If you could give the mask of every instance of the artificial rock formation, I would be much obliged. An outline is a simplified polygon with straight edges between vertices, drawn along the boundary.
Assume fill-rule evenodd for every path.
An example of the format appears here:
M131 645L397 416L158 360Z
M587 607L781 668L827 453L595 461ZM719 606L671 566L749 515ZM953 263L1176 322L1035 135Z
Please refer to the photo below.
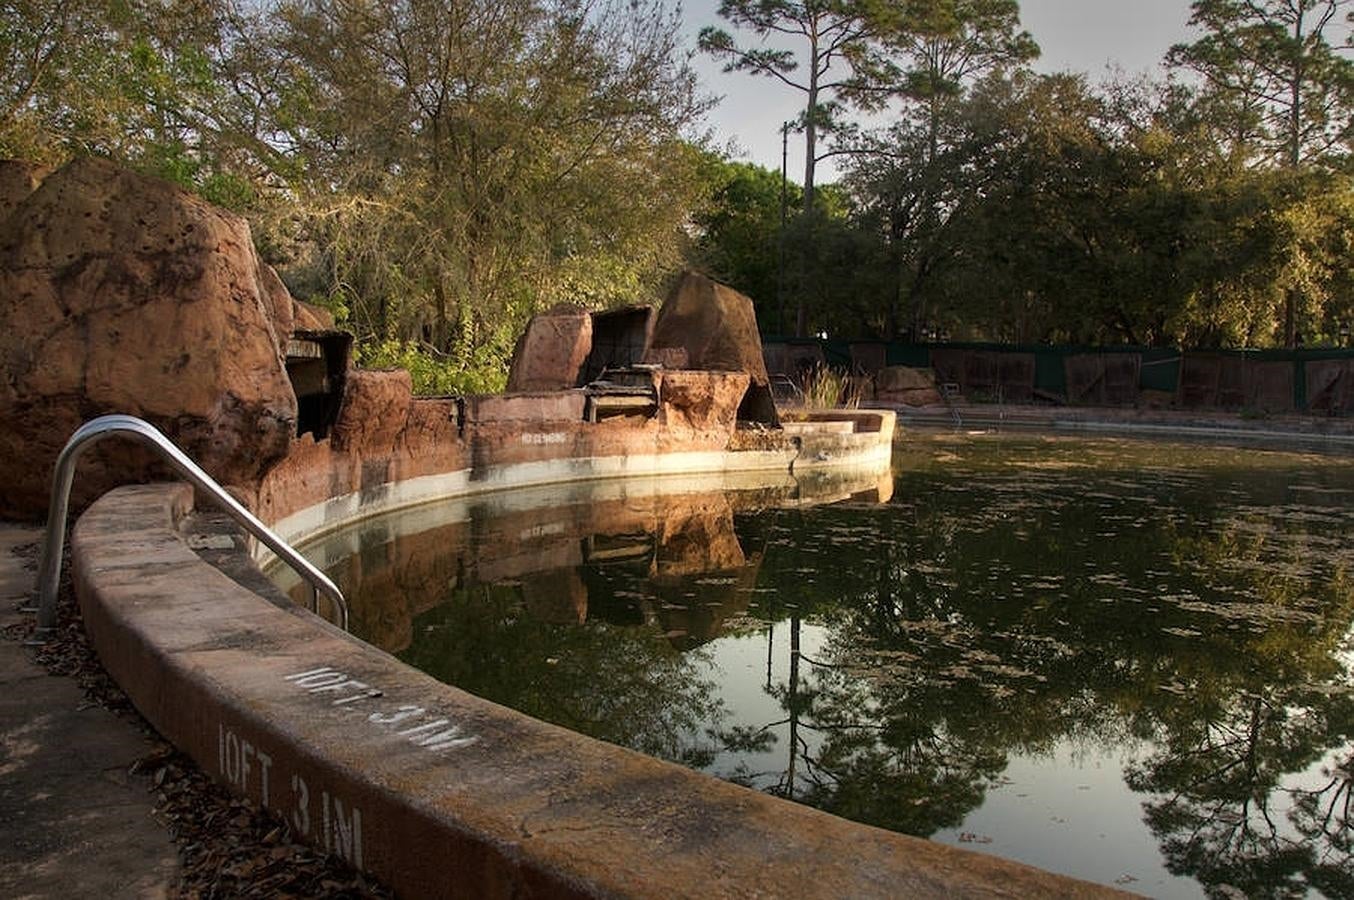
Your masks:
M82 158L65 165L19 199L15 195L36 184L38 173L12 165L0 171L0 203L13 202L0 223L0 502L0 515L32 519L44 515L53 463L61 447L78 425L100 414L119 412L143 417L159 427L221 482L251 484L286 453L296 427L297 403L285 371L283 353L297 316L295 305L277 276L257 258L247 222L163 181L133 173L102 160ZM75 504L82 505L116 484L143 479L161 471L146 452L114 438L87 452L76 481ZM307 324L324 321L308 313Z
M356 370L348 373L344 393L332 435L334 449L372 457L389 456L394 452L397 439L406 428L413 405L412 379L408 371L401 369L385 370Z
M515 347L506 388L508 393L515 393L560 390L577 387L592 346L593 320L587 311L573 307L561 306L532 317Z
M0 221L5 220L14 208L36 190L46 175L48 170L35 164L17 160L0 160Z
M922 406L939 404L944 401L936 388L934 373L929 369L924 369L899 366L882 368L874 377L875 400L883 402L901 404L909 406Z
M749 376L744 372L700 371L663 371L658 375L657 388L660 421L673 435L685 436L691 433L703 433L725 436L734 431L739 405L749 390Z
M697 273L688 271L682 275L659 311L645 356L645 362L662 364L665 368L747 372L750 382L738 409L738 419L776 424L777 418L752 301L744 295Z

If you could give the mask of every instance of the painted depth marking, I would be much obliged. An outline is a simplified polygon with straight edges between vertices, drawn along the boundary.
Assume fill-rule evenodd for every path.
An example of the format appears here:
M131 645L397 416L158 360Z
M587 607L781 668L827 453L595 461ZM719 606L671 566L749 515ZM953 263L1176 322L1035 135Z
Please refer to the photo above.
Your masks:
M365 715L366 722L403 738L413 745L435 753L466 747L477 742L480 738L465 733L462 727L446 717L437 717L437 712L418 705L406 704L372 710L371 700L385 696L384 692L327 665L317 668L284 676L284 680L312 695L340 695L329 701L331 706L344 707Z
M289 779L279 773L278 780L284 785L290 785L290 798L280 798L274 788L274 756L223 723L218 723L218 770L222 778L247 799L257 799L261 806L279 811L300 837L309 839L316 823L322 828L319 837L326 852L337 854L356 868L363 868L362 814L358 807L325 790L320 791L318 816L312 816L312 793L302 774L292 774Z

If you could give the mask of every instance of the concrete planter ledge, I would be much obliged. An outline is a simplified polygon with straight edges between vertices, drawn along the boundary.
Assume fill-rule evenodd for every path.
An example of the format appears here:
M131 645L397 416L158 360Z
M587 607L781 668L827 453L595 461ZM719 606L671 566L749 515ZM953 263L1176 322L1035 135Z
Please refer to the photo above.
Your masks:
M246 590L190 550L177 528L192 502L185 486L151 485L116 489L95 503L79 521L71 544L76 585L89 634L104 664L151 723L222 783L284 816L298 835L372 873L409 897L957 897L1114 896L1119 892L1011 862L862 826L554 727L446 686L281 599Z

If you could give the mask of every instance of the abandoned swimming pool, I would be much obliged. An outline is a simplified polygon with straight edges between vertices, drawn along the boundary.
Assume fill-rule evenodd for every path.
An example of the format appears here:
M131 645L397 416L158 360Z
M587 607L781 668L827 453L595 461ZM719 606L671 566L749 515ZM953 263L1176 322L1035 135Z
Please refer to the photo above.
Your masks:
M349 593L357 634L440 679L539 718L859 821L1158 896L1308 892L1342 897L1354 890L1348 811L1354 754L1350 643L1354 461L1346 457L1158 442L946 435L900 444L891 484L837 478L744 489L690 491L691 484L604 482L514 492L410 510L325 537L305 548Z

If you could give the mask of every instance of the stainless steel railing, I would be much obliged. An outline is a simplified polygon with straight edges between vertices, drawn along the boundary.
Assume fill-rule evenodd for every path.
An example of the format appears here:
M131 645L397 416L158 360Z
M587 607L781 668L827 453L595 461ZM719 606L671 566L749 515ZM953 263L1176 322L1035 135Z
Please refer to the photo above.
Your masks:
M341 627L347 630L349 625L348 606L340 590L328 577L252 514L162 433L148 422L129 415L105 415L89 421L75 431L62 450L55 465L38 586L37 625L40 634L49 634L56 627L58 587L63 553L70 492L78 459L83 450L104 438L115 435L138 438L157 450L177 473L213 500L241 526L309 582L316 596L323 593L337 613Z
M953 400L960 395L960 387L957 383L947 382L939 385L939 392L945 405L949 409L956 429L963 427L962 417L957 406Z

